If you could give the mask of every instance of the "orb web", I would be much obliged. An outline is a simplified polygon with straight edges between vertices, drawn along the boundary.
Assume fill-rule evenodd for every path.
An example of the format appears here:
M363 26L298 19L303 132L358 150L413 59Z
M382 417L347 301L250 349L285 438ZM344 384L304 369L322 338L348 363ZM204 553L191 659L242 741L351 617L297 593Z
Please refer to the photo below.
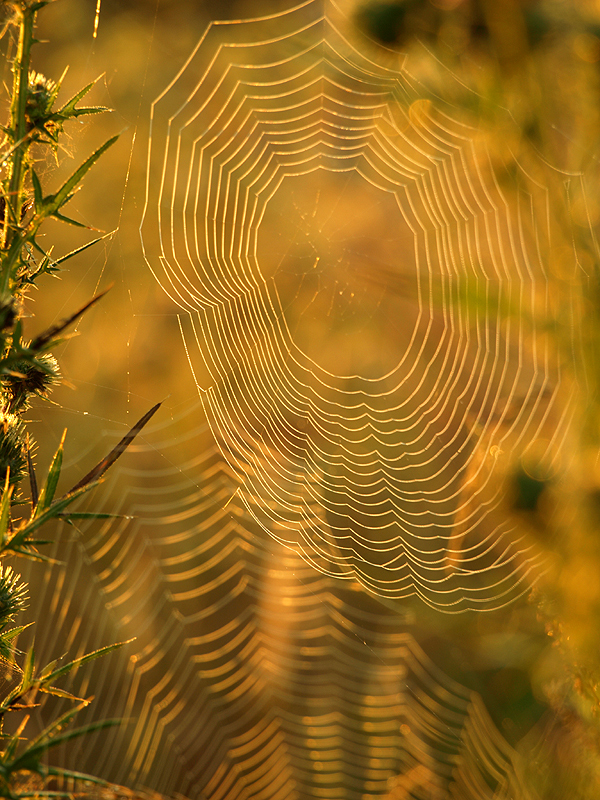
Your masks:
M190 799L255 797L260 800L365 797L459 797L470 800L486 797L529 799L521 759L502 737L477 694L444 674L425 653L417 640L423 632L406 607L384 608L358 585L317 572L297 553L261 533L261 527L250 518L239 496L232 493L238 478L221 455L206 424L197 425L201 410L197 403L180 411L180 419L157 425L148 442L133 445L144 468L122 468L109 479L94 500L95 509L136 515L104 524L81 542L65 535L50 552L68 564L32 565L29 579L44 585L32 598L54 621L36 635L36 652L41 660L56 655L56 642L78 656L104 643L136 638L104 660L85 664L78 672L75 690L81 695L93 692L101 701L82 712L81 723L116 716L125 720L121 728L105 730L94 744L77 739L62 756L66 766L91 772L118 783ZM183 422L188 429L187 456L173 430ZM178 467L167 467L159 452ZM57 713L68 706L58 699Z
M544 297L546 276L527 210L509 205L475 131L434 105L403 65L402 58L378 60L334 3L308 2L272 18L212 26L175 79L153 105L146 202L141 230L145 256L157 280L182 310L181 329L215 441L238 477L239 500L261 529L326 574L358 582L379 595L400 598L416 595L429 605L447 611L499 607L526 591L543 566L535 546L520 539L501 513L503 472L513 447L543 438L553 414L557 376L547 350L532 343L532 326ZM544 443L551 454L565 430L556 418Z

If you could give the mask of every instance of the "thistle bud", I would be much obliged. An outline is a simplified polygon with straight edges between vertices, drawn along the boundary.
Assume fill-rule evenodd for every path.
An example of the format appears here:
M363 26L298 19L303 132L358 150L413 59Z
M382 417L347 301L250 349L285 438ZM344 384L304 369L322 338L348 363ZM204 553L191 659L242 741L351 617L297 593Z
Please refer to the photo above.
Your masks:
M55 122L50 120L56 91L56 83L43 75L32 71L29 76L25 114L26 125L29 131L36 128L45 130L49 134L53 134L53 129L57 127Z
M42 354L36 357L35 363L23 362L16 364L12 373L3 377L6 410L12 414L23 412L29 408L31 398L35 396L46 398L60 379L60 373L57 361L51 354Z

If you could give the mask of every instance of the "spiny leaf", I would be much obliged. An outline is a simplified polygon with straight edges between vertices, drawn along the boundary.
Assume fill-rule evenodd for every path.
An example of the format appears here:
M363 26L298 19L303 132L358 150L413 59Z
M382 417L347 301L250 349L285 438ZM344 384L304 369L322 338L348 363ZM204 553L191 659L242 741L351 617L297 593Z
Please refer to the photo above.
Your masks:
M30 492L32 512L33 513L38 503L39 496L37 482L33 462L31 456L31 448L28 436L26 451L28 471L30 486Z
M101 720L66 732L53 737L50 741L48 746L44 747L40 752L47 751L48 747L54 747L67 741L84 736L96 731L111 727L115 727L122 724L122 720L118 718Z
M43 194L41 184L38 176L34 168L32 166L31 171L32 184L34 191L34 197L35 207L36 213L40 213L43 203Z
M30 345L30 350L34 351L39 351L55 338L58 334L75 321L84 313L97 302L112 288L108 287L106 290L95 296L77 311L66 319L52 326L33 340Z
M103 76L101 75L90 83L85 86L60 108L59 114L64 115L71 115L73 111L82 109L75 109L77 102L84 97Z
M65 562L45 555L32 548L33 549L29 549L25 546L18 546L5 548L12 552L25 558L32 561L55 565L64 566Z
M7 642L11 641L27 628L31 626L34 623L27 623L27 624L13 628L9 630L0 633L0 637Z
M58 663L58 659L54 659L54 660L50 662L40 671L38 676L39 680L43 680L46 676L50 675L55 668L57 663Z
M23 732L30 718L28 714L22 721L17 730L11 738L3 754L3 760L6 762L10 761L13 757L16 751Z
M86 115L90 115L98 113L103 113L112 110L107 107L101 106L93 106L91 107L80 107L73 110L69 115L69 119L74 119Z
M87 782L98 785L105 786L107 785L107 781L87 774L71 770L48 766L46 769L46 773L50 776L55 777L70 778L78 781ZM74 794L70 793L48 792L48 796L65 796L72 798ZM46 796L44 792L39 792L36 795Z
M34 516L37 516L48 508L52 504L56 490L61 470L66 432L66 428L63 432L59 445L51 463L46 481L42 489L37 503L35 507Z
M120 456L160 407L162 403L158 403L152 408L141 418L138 421L105 458L101 461L70 490L69 494L85 486L92 481L96 481L100 479L108 469Z
M61 689L57 687L50 687L40 686L38 691L54 696L73 701L81 701L82 699L65 690Z
M66 202L69 196L81 181L86 174L107 149L113 145L119 137L117 135L112 137L108 140L89 156L80 166L65 182L55 195L48 196L45 200L45 214L52 215Z
M22 671L15 661L15 653L16 649L12 644L13 640L24 630L30 625L23 625L0 633L0 662L8 665L12 668L20 672Z
M80 222L60 213L57 211L52 214L52 216L60 221L64 222L73 226L92 230L93 227Z
M53 105L56 100L65 78L69 68L67 64L60 77L56 82L53 89L50 94L48 101L48 108L52 108Z
M27 753L33 751L42 746L47 740L52 739L54 734L60 731L66 725L82 710L88 706L90 701L84 700L77 705L69 709L59 717L52 722L37 735L29 744L26 751L23 752L23 756Z
M3 549L8 549L23 554L22 548L28 544L27 539L35 530L51 519L58 517L63 510L82 495L94 488L98 484L92 483L76 491L73 491L56 501L38 516L30 518L25 524L21 526L11 538L3 544ZM46 557L36 553L34 557L44 560L48 560Z
M10 486L10 470L8 467L7 470L4 487L1 500L0 501L0 541L3 545L6 541L10 523L10 505L12 493L12 486Z
M26 748L20 756L14 760L12 767L13 771L28 769L36 770L38 759L50 749L72 740L106 728L121 725L121 719L108 719L93 723L56 735L41 733L44 738L38 737L30 746ZM66 714L57 721L61 726L69 722L73 714ZM75 713L82 709L82 704L75 709ZM50 727L55 728L56 724Z
M72 661L56 669L44 678L44 685L49 685L59 677L69 672L73 669L91 660L93 660L134 641L134 638L128 640L101 648Z
M21 685L26 690L30 685L33 677L35 666L34 667L35 655L33 645L28 650L23 668L23 673Z
M21 344L22 328L22 320L19 318L17 321L13 330L12 339L12 349L18 353L22 353L24 349Z
M57 266L67 260L83 252L97 243L113 235L116 231L116 229L87 243L63 256L57 259L52 259L53 266Z

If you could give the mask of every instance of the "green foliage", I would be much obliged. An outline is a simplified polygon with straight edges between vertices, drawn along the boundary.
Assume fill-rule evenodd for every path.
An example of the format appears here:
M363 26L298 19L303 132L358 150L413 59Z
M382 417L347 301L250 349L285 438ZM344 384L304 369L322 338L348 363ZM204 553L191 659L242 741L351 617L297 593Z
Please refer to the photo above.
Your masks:
M33 443L22 416L34 398L46 399L60 378L58 363L50 351L61 342L64 331L103 296L99 294L67 318L28 341L23 332L23 300L42 276L56 274L65 262L105 238L101 236L56 259L38 243L38 234L46 219L53 218L78 227L88 227L64 214L65 208L94 164L118 138L112 137L83 161L55 192L46 193L35 166L48 148L57 158L65 123L104 111L103 107L78 105L95 84L91 82L63 104L57 103L65 73L55 82L30 68L36 13L50 1L15 0L3 4L7 30L17 41L10 98L10 120L1 129L5 137L0 145L0 158L5 166L5 177L0 187L0 487L0 559L14 555L42 561L49 560L39 549L50 541L39 537L40 529L49 522L104 518L111 515L76 511L71 508L80 497L94 489L107 471L159 407L153 407L102 461L65 494L58 495L65 435L62 439L39 490L32 458ZM56 685L56 681L91 659L104 655L120 645L109 646L60 666L53 662L37 672L33 647L28 651L21 667L15 662L14 642L25 626L7 628L25 604L27 588L11 567L0 567L0 657L19 680L0 701L0 797L11 798L62 794L43 789L49 777L101 782L89 776L47 766L44 760L48 750L91 732L117 723L111 720L76 728L66 728L88 701L74 696ZM26 738L27 713L39 692L75 701L76 705L50 724L33 739ZM5 730L5 718L12 711L24 716L15 732ZM29 514L23 515L23 484L28 477Z
M122 645L118 644L103 648L58 667L55 661L47 666L36 675L34 649L30 648L25 658L19 683L0 703L0 730L4 731L4 720L8 712L32 707L32 698L39 692L79 702L78 704L53 721L33 739L27 740L23 735L28 719L27 715L16 732L6 737L7 743L0 755L0 796L8 798L23 797L23 793L14 790L14 779L22 777L23 771L45 779L49 777L69 778L88 782L103 783L97 779L81 773L46 766L43 760L48 750L100 729L118 724L119 720L107 720L68 730L64 730L82 708L87 706L89 701L74 696L55 685L57 680L84 663L101 656ZM46 792L40 791L35 796L43 796Z

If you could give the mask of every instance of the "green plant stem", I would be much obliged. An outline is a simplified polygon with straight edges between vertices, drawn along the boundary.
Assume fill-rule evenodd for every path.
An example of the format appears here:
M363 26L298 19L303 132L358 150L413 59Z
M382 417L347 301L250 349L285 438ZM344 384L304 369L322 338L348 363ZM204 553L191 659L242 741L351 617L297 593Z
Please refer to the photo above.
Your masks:
M17 52L13 68L13 88L11 108L11 131L13 143L23 143L14 149L12 156L11 172L6 202L3 249L8 251L2 265L1 288L3 294L9 291L13 268L18 259L21 245L20 236L17 227L20 221L23 202L23 186L26 167L25 161L27 146L24 141L27 135L26 124L26 108L29 77L31 48L34 41L34 25L36 11L29 7L23 7L20 11L22 18L19 28L19 36Z

